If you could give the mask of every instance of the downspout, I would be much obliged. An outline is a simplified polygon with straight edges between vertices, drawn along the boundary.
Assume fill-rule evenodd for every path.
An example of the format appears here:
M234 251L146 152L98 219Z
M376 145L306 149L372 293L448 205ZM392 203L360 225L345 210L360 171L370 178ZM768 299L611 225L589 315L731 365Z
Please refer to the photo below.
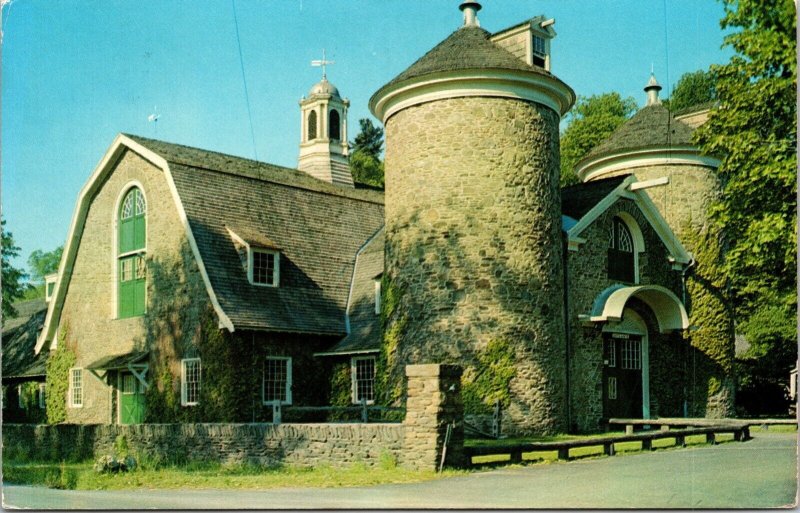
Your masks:
M567 428L568 432L572 433L571 410L571 373L570 369L571 363L571 340L569 298L568 245L568 236L562 231L565 235L562 239L563 283L563 299L565 338L565 359L566 381L566 414Z
M687 289L686 284L688 272L696 263L693 254L690 261L690 262L682 271L681 275L682 293L682 301L685 309L686 308L687 296ZM688 391L687 386L688 370L687 366L688 362L685 356L683 359L684 386L683 395L684 398L683 403L683 414L684 418L688 418ZM685 355L686 353L685 344L683 350Z

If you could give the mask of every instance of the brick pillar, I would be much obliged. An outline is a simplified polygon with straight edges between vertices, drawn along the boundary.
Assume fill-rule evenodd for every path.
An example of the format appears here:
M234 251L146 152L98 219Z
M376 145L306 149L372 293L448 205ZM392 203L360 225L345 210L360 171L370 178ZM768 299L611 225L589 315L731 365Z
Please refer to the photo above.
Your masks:
M464 435L463 420L463 407L460 379L463 371L459 366L439 364L407 365L408 391L406 406L403 464L408 467L429 470L437 469L441 460L448 425L454 424L447 446L445 464L449 466L464 466L465 462L463 450Z

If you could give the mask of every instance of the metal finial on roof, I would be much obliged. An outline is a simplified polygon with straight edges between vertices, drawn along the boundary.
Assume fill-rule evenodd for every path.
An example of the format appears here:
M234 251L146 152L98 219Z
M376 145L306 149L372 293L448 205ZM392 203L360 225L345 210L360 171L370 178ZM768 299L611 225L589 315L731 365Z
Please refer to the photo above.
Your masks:
M326 66L330 64L335 64L335 61L330 60L326 60L325 48L322 51L322 60L311 60L311 66L318 67L322 67L322 80L325 81L327 80L326 71Z
M662 104L658 96L659 92L662 88L657 81L653 72L651 72L650 78L647 84L644 89L648 96L647 101L647 106L653 105L657 105Z
M479 2L469 1L465 1L460 4L459 9L463 12L464 22L464 26L472 26L479 27L480 23L477 17L477 13L482 7Z

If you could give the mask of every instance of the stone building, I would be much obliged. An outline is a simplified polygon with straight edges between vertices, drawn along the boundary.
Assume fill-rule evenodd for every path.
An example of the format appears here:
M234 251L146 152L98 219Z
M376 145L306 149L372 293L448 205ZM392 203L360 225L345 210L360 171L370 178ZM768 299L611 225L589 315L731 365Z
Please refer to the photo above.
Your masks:
M479 27L477 2L462 3L464 25L375 93L369 107L386 128L386 192L354 184L348 169L347 102L325 76L300 103L302 130L298 170L130 135L118 136L80 194L53 295L36 349L73 362L67 376L48 376L48 383L67 380L65 417L68 422L260 421L272 418L274 405L345 405L363 401L402 404L406 397L406 364L448 363L463 366L462 391L470 422L483 422L496 400L503 404L506 433L545 433L598 429L603 418L670 416L712 412L705 405L726 405L729 373L722 365L727 344L688 336L692 276L708 265L684 249L682 223L700 223L707 200L715 194L714 165L688 144L690 129L654 101L581 163L582 185L559 189L559 121L576 100L573 90L550 72L554 21L540 16L493 34ZM670 208L681 201L692 202L689 208Z

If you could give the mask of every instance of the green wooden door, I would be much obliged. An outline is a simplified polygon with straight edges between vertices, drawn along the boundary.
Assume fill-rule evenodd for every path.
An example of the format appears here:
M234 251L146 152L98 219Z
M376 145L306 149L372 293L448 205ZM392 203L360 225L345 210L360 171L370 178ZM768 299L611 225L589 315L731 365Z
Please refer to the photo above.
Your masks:
M144 387L132 373L128 372L123 372L120 376L120 385L119 389L120 401L120 424L137 424L144 422L145 408L146 404L145 402Z

